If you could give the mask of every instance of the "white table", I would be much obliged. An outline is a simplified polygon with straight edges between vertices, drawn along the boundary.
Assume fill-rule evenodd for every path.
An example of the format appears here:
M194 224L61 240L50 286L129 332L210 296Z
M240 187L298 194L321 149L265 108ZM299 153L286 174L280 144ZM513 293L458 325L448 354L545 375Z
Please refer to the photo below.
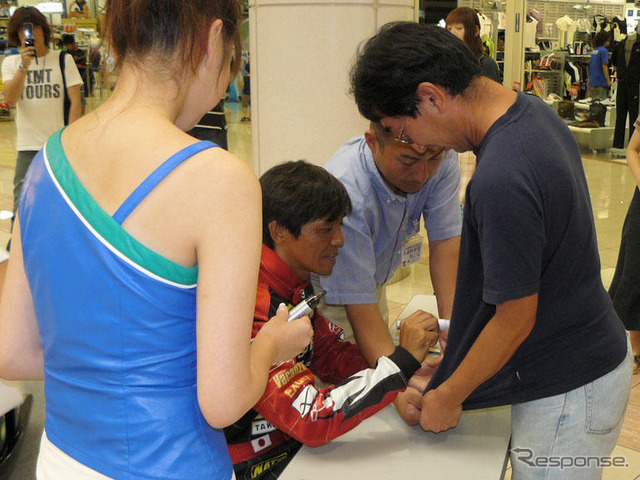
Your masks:
M581 128L570 125L568 127L576 139L577 143L581 146L585 146L595 154L599 150L608 149L612 147L615 128L613 127Z
M391 404L376 415L366 420L353 430L321 447L303 447L280 476L280 480L378 480L421 478L432 480L503 480L506 467L511 426L510 417L510 407L464 412L457 428L438 434L424 432L419 426L407 427Z
M20 388L0 380L0 416L1 416L21 405L24 400L24 396Z
M418 426L408 427L391 405L344 435L321 447L312 448L304 446L280 476L280 480L387 480L411 478L423 478L431 480L502 480L507 465L508 449L511 431L510 407L463 412L460 422L456 428L439 434L425 432ZM437 316L437 307L434 295L415 295L398 317L401 320L419 308ZM394 324L391 328L392 335L395 328Z

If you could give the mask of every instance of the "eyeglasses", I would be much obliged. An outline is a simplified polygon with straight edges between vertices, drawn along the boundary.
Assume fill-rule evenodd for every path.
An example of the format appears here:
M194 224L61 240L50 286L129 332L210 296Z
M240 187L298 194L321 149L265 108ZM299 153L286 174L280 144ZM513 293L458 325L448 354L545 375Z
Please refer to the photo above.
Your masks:
M415 143L409 136L404 133L405 128L407 119L405 119L402 124L399 134L392 139L397 142L401 144L410 146L419 153L423 153L427 150L427 146ZM391 129L383 125L381 120L380 123L386 131L391 131Z
M399 133L395 140L396 141L402 144L409 145L410 145L414 144L413 140L407 135L404 134L404 130L406 125L406 118L403 122Z

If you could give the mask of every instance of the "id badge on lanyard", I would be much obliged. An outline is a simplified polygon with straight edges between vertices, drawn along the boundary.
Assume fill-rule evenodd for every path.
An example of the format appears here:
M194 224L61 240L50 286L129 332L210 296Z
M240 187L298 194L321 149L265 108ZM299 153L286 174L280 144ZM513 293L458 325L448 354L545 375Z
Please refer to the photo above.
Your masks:
M419 233L419 227L420 221L419 218L413 221L413 233L403 242L401 252L401 266L404 267L417 263L422 258L423 238Z

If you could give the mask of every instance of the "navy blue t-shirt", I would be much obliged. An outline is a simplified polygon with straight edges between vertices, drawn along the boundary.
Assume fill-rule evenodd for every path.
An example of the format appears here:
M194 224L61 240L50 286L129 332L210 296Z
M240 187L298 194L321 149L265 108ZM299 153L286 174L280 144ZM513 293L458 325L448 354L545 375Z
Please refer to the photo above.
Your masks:
M565 393L596 379L617 367L626 355L626 333L602 284L596 234L589 194L579 149L573 136L558 115L537 97L519 93L516 103L492 125L477 150L477 167L467 187L456 293L447 347L444 358L427 389L435 388L452 375L496 310L495 305L538 293L538 308L535 326L529 336L500 371L474 391L462 405L466 409L519 403Z

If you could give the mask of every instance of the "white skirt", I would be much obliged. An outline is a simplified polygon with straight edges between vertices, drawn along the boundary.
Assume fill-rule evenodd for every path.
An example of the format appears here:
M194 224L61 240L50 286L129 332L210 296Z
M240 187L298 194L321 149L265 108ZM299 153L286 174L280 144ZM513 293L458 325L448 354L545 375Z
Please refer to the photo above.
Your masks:
M112 480L112 479L82 464L61 450L48 440L44 431L40 443L40 448L37 462L36 475L36 480Z
M108 477L84 465L65 453L48 440L44 431L41 440L39 453L37 462L36 475L36 480L114 480L110 477ZM230 480L235 480L235 475L233 472Z

